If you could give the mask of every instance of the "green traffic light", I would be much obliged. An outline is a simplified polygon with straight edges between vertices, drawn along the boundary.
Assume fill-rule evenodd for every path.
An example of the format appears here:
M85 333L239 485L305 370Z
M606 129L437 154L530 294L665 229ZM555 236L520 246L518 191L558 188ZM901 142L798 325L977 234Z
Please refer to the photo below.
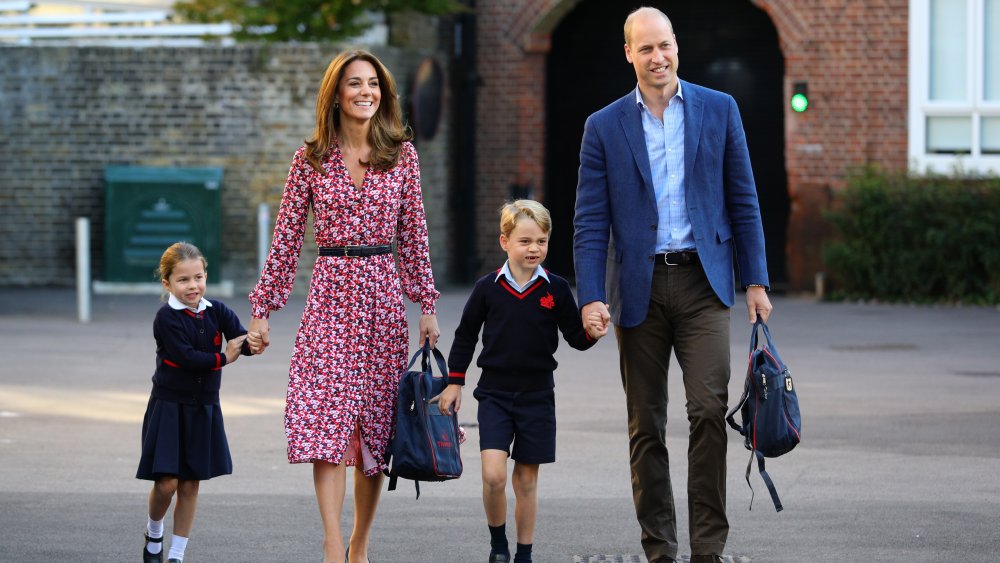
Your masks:
M791 106L794 111L800 113L806 111L809 104L807 96L801 93L797 93L792 96L791 101Z

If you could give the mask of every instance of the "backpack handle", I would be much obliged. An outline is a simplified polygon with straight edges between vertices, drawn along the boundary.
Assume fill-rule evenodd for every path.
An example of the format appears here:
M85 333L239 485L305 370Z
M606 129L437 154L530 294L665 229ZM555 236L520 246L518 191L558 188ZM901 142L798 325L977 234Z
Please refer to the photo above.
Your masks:
M413 355L409 363L403 373L410 371L415 364L418 358L421 359L421 363L422 371L431 371L433 376L433 370L428 368L428 361L432 355L442 377L448 377L448 372L445 359L439 349L430 347L429 339L425 339L424 343Z
M785 365L778 352L774 344L768 327L764 321L758 316L752 331L750 340L749 355L752 355L757 348L759 342L758 338L759 328L762 328L766 341L766 347L767 353L775 359L781 369L785 369Z

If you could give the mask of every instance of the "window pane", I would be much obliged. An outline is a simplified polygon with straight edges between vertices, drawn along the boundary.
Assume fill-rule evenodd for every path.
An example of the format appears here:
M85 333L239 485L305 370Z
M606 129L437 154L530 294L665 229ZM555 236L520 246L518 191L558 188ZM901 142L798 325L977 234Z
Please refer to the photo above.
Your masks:
M927 153L964 154L971 154L972 121L970 117L927 117Z
M988 117L982 119L981 127L982 131L982 154L1000 154L1000 117Z
M984 30L985 45L984 52L984 91L983 96L985 100L1000 101L1000 0L984 0L985 17Z
M966 39L967 35L966 24L967 0L931 0L930 75L930 100L963 101L967 99L966 84Z

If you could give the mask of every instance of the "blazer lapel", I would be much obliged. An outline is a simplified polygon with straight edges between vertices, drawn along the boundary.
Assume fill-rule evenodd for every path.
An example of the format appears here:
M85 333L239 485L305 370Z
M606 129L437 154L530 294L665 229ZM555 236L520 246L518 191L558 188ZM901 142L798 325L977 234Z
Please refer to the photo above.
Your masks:
M634 90L630 95L626 96L621 103L620 121L625 137L644 182L649 193L654 193L649 160L644 134L640 111L635 101Z
M694 166L700 144L703 119L703 104L695 89L690 83L683 82L684 106L684 135L685 185L691 185L691 179L693 178Z

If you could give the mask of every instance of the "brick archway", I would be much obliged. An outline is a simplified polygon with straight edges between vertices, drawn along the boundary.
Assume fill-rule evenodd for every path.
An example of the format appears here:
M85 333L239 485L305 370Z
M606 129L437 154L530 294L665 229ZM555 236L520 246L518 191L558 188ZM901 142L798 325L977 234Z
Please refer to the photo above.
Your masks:
M795 114L785 105L785 162L791 206L786 250L789 289L811 290L814 273L822 270L819 249L828 232L822 228L821 211L828 203L830 192L842 186L845 173L852 165L875 164L892 169L906 168L907 0L883 0L845 8L840 3L799 0L756 0L751 2L768 14L774 24L785 63L784 95L787 101L794 81L808 80L812 105L805 114ZM478 3L478 66L482 80L479 96L477 127L477 209L478 251L482 272L501 264L503 256L497 244L496 219L498 207L510 196L528 194L544 200L545 162L545 63L551 44L551 33L566 14L586 0L514 0ZM556 236L571 236L571 225L556 225ZM620 22L609 23L609 33L618 33Z

